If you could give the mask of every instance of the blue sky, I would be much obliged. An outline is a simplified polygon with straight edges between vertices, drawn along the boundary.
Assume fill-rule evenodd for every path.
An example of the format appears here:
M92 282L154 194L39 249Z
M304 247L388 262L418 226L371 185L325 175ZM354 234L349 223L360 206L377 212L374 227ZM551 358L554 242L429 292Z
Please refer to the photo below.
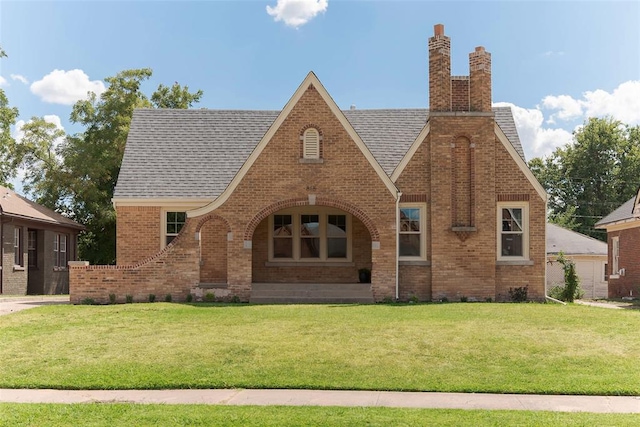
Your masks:
M511 104L528 159L545 154L571 140L571 132L589 116L611 115L627 123L640 125L640 2L606 1L476 1L472 2L308 0L226 1L0 1L0 44L10 57L0 60L0 85L21 115L13 134L19 138L21 124L34 116L46 116L70 133L80 130L68 122L71 104L89 90L101 92L103 79L125 69L151 67L154 73L144 90L150 95L160 82L169 86L175 82L205 91L203 99L196 107L219 109L281 109L309 71L313 70L341 108L403 108L428 107L428 76L427 43L435 24L442 23L452 43L452 70L455 75L468 75L468 53L481 44L492 54L493 102Z

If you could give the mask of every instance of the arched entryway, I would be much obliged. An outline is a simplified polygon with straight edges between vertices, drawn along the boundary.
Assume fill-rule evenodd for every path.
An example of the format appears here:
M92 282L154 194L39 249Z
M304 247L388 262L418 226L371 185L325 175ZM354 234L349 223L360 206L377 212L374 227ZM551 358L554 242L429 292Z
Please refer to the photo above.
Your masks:
M278 203L262 211L250 236L252 251L252 283L253 295L268 288L283 301L318 302L331 300L349 302L349 297L353 296L352 302L373 302L370 283L359 284L359 269L372 270L372 234L377 237L377 231L373 224L362 212L346 203L326 200L317 200L311 205L306 199Z

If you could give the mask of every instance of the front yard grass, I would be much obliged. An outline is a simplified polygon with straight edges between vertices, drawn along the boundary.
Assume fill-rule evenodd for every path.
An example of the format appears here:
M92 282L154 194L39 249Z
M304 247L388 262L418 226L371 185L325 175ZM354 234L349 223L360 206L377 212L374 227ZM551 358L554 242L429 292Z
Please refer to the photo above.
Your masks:
M32 426L65 427L71 425L94 426L110 426L128 425L140 427L149 426L275 426L279 427L312 425L317 426L413 426L426 425L449 426L496 426L500 425L521 426L636 426L638 414L555 413L550 412L411 409L358 407L354 408L338 407L234 406L177 405L93 404L62 405L58 404L0 404L0 426Z
M286 388L568 394L640 395L640 339L640 312L629 310L613 310L571 305L463 303L457 304L376 305L287 305L269 306L153 303L100 306L47 306L0 317L0 388L110 389L229 388Z

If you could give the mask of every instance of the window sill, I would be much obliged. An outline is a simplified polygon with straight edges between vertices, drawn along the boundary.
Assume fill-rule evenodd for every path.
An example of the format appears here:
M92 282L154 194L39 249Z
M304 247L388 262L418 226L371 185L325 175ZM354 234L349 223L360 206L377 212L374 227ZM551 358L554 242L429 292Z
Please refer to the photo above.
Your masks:
M67 270L67 268L63 267L53 267L53 271L56 272L66 272Z
M431 262L426 260L401 260L403 259L399 260L399 265L402 266L431 266Z
M532 260L526 260L522 259L524 260L498 260L495 265L502 266L530 266L534 265L534 261Z
M14 265L13 267L13 271L25 271L25 267L24 266Z
M322 164L324 163L324 159L310 159L300 158L299 161L300 164Z
M611 275L610 274L609 279L619 279L620 277L620 275Z
M300 261L302 262L290 261L277 262L266 262L265 265L267 267L354 267L356 263L352 262L332 262L328 261L308 262Z

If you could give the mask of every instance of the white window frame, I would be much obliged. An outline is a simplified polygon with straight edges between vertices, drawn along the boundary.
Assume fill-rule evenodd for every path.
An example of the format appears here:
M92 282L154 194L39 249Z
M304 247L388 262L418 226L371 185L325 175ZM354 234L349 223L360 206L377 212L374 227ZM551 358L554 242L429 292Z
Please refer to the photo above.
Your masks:
M28 266L32 268L37 268L37 230L33 229L28 229L27 234L27 242Z
M497 255L497 261L518 261L529 260L529 240L530 236L529 221L529 202L498 202L497 207L497 237L496 241ZM502 255L502 209L522 209L522 256L514 256Z
M185 207L170 207L161 209L161 215L160 250L167 246L166 240L168 236L177 236L177 234L167 233L167 214L171 212L176 212L185 213L185 224L187 219L186 212L193 208Z
M612 264L611 273L608 278L612 278L616 279L619 278L619 270L620 272L619 263L619 256L620 252L619 247L619 236L612 236Z
M276 212L268 216L268 262L276 264L281 263L285 264L294 263L352 263L352 244L353 240L352 235L352 216L348 213L338 209L316 206L310 206L308 207L287 209ZM292 232L293 258L274 258L273 253L273 241L274 215L291 215L293 228ZM327 235L328 215L344 215L346 218L347 258L328 258ZM318 215L319 219L320 235L319 234L320 246L320 258L301 258L301 215Z
M310 159L315 160L320 159L320 151L321 137L318 129L312 127L307 129L306 129L303 135L303 159Z
M420 215L420 256L400 256L399 251L400 246L398 242L398 259L401 261L427 261L427 229L426 225L427 223L426 218L427 208L426 203L399 203L399 209L402 210L403 208L414 209L419 209ZM400 229L400 219L398 221L397 239L399 240L402 233ZM398 211L398 218L400 218L400 213Z

